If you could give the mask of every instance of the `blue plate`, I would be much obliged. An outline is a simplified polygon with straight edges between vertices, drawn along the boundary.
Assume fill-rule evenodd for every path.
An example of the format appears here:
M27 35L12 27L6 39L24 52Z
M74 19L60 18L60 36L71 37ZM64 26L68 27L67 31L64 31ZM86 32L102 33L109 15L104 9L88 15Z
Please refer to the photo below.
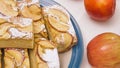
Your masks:
M70 62L68 68L80 68L81 63L82 61L84 49L83 45L83 41L81 31L76 21L73 16L69 13L70 14L70 18L75 31L78 39L78 43L72 48L72 53ZM47 6L55 5L59 5L62 6L60 4L52 0L40 0L41 6L44 6L42 7Z

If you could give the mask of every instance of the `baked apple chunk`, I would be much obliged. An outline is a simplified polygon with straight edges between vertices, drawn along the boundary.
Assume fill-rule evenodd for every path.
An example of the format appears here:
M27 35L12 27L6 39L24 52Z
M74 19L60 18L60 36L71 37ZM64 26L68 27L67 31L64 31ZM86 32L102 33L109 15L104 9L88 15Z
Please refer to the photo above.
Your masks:
M8 47L12 48L16 47L14 48L33 48L33 29L32 20L28 18L18 17L12 17L8 20L5 20L5 21L1 19L2 24L1 22L0 27L0 46L1 44L0 48L8 48Z
M31 2L26 2L28 3L24 2L23 2L20 4L19 5L20 14L24 17L30 18L36 21L37 20L41 19L42 16L41 13L42 12L39 4L39 0L31 0Z
M33 19L34 20L38 20L42 17L40 13L41 13L40 8L36 5L33 5L29 6L25 6L21 11L21 13L23 17L27 17Z
M63 8L59 6L55 5L52 6L44 7L42 12L44 16L45 22L46 20L45 24L49 35L48 35L50 40L56 44L59 52L61 53L62 52L68 51L71 47L77 43L77 39L76 36L75 31L70 20L70 16L68 12Z
M8 48L4 49L4 68L30 68L30 64L29 60L28 53L27 49L19 49L11 48Z

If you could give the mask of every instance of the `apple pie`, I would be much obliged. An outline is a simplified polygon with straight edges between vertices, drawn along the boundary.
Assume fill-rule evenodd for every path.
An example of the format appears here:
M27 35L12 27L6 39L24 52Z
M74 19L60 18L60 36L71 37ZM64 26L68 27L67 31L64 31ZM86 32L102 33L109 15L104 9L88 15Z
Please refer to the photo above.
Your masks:
M8 48L4 49L4 68L30 68L30 64L29 60L28 53L27 49L21 49L11 48Z
M0 48L3 48L4 52L3 55L4 55L3 57L1 52L0 53L0 68L2 63L4 64L3 67L6 68L60 68L60 66L58 52L64 52L70 49L73 45L77 43L77 40L75 32L71 22L70 19L69 13L63 8L59 6L54 5L54 6L43 7L43 9L40 5L40 4L39 0L0 0L0 9ZM1 55L3 58L3 60L1 63ZM28 51L29 49L29 53Z
M56 5L52 6L44 7L42 13L43 11L44 18L46 21L46 23L45 23L49 36L50 40L56 44L59 52L62 53L60 52L64 52L68 50L75 44L76 44L77 40L76 35L74 29L70 20L70 17L67 11L63 8L59 6Z

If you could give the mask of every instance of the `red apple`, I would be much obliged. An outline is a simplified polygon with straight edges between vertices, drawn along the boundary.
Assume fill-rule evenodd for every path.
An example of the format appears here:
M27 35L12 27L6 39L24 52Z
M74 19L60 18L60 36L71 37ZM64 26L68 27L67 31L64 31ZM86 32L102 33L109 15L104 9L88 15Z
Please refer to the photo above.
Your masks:
M112 33L103 33L99 35L92 39L89 43L87 47L87 52L88 60L92 67L95 68L120 68L120 36L116 34Z
M115 11L116 4L116 0L84 0L84 2L85 8L89 16L93 19L100 21L104 21L112 17Z

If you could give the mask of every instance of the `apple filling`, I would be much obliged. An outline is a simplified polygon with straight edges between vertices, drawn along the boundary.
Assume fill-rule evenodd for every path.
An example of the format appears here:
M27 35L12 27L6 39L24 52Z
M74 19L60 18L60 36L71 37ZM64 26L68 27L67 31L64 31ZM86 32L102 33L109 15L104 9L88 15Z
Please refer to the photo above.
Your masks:
M3 67L8 68L30 68L30 66L28 54L27 49L20 49L10 48L6 48L4 51L5 55L4 56L4 64L5 66Z

